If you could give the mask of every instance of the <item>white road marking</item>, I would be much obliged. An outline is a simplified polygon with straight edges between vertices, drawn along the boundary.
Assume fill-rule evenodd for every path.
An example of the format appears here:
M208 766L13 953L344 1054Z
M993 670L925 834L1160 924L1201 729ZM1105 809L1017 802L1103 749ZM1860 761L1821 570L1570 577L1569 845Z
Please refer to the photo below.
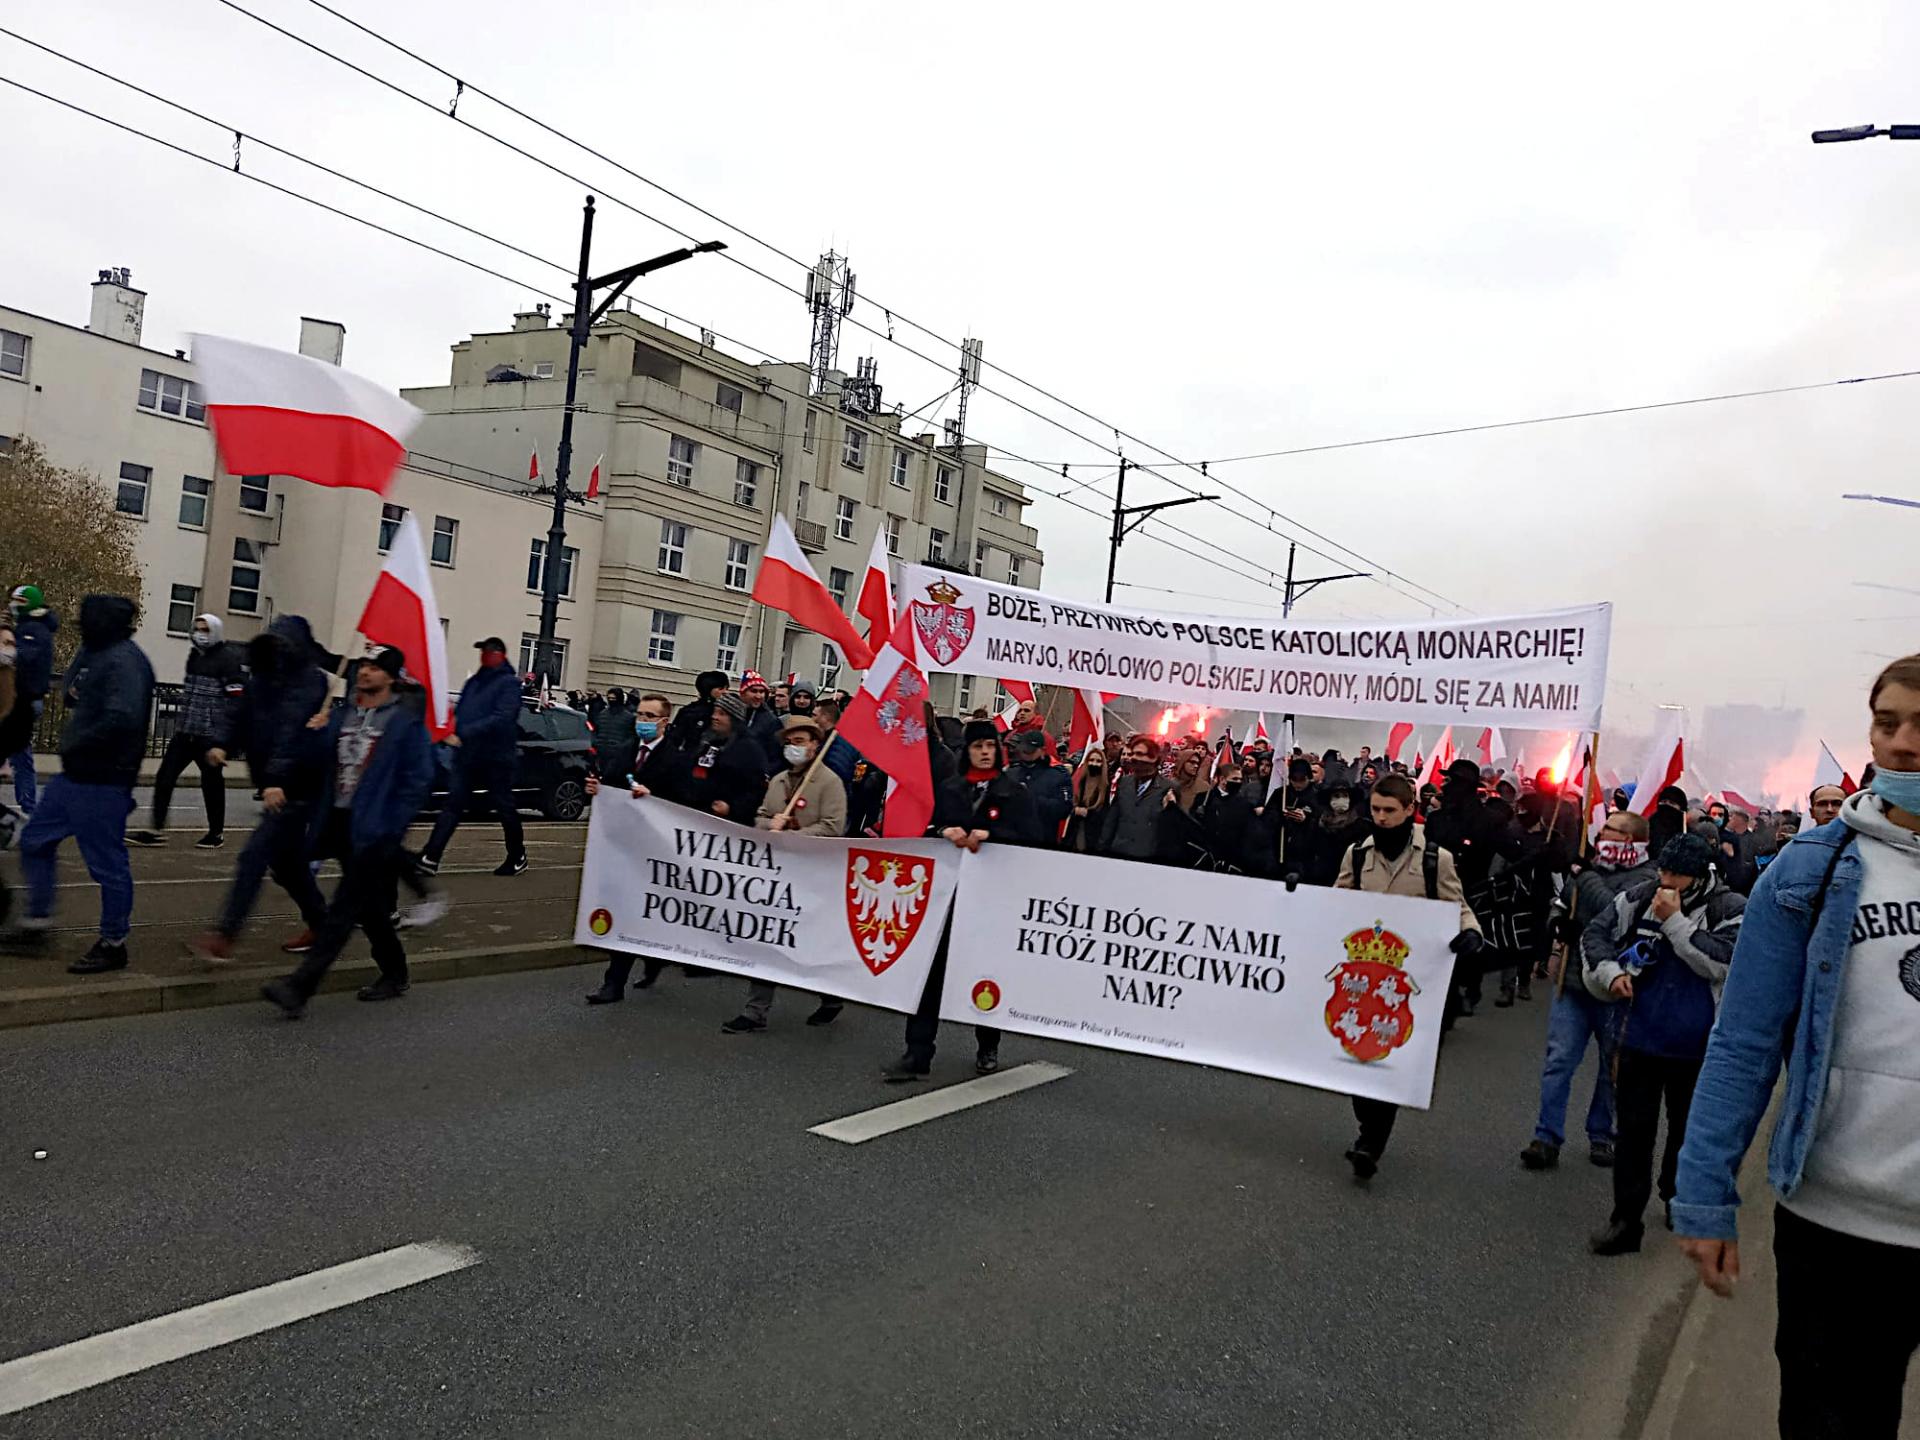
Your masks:
M94 1386L476 1265L480 1255L466 1247L437 1240L406 1245L202 1304L0 1364L0 1415L10 1414Z
M1031 1062L1004 1071L915 1095L909 1098L811 1127L807 1132L849 1144L857 1144L1063 1078L1074 1072L1069 1068L1046 1062Z

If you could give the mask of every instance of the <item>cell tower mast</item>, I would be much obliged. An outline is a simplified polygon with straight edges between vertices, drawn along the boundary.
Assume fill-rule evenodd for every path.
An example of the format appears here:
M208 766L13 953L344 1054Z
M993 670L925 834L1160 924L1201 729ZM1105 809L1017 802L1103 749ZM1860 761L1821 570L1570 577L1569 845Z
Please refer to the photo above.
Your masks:
M826 390L828 373L836 368L840 320L852 311L855 295L855 278L845 257L830 251L821 256L808 281L804 300L814 319L809 363L812 376L813 393L820 394Z

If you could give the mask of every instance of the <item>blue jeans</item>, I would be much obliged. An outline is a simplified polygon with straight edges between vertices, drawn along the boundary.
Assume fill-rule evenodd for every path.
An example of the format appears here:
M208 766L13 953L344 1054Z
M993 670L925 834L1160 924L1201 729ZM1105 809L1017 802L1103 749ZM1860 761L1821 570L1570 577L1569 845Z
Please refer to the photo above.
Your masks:
M1594 1000L1572 977L1556 997L1550 1012L1546 1054L1541 1075L1541 1104L1534 1137L1555 1147L1562 1146L1573 1078L1584 1059L1590 1038L1599 1042L1599 1064L1585 1124L1590 1143L1613 1143L1615 1132L1613 1068L1623 1007Z
M49 781L30 820L19 836L22 874L28 888L28 916L40 920L52 915L56 877L56 852L61 841L71 836L76 842L90 874L101 890L100 938L110 943L123 943L129 934L134 891L125 838L126 820L136 806L130 786L77 783L60 774Z

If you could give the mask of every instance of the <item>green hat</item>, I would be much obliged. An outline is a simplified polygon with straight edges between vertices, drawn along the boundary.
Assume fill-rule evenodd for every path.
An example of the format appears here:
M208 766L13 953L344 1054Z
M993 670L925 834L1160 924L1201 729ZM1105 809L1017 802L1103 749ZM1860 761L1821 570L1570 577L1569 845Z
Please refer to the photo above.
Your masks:
M12 591L12 600L20 604L29 611L44 609L44 597L40 588L32 584L22 584Z

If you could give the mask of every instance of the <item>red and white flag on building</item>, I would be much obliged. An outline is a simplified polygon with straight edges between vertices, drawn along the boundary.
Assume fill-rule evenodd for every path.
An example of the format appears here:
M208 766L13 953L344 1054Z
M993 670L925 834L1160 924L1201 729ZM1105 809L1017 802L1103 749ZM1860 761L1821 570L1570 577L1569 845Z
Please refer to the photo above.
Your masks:
M444 633L416 516L409 512L395 533L384 568L377 579L356 628L370 641L400 649L406 669L424 685L428 703L425 717L430 734L438 742L454 730Z
M1434 751L1427 759L1426 766L1419 780L1420 787L1438 783L1439 778L1455 758L1452 727L1448 726L1436 743Z
M1072 753L1082 754L1104 743L1104 720L1106 695L1101 692L1076 689L1073 693L1072 712L1069 730L1068 748Z
M1859 787L1855 781L1845 770L1826 744L1822 740L1812 785L1808 793L1825 785L1839 786L1847 796L1856 793Z
M530 458L528 478L530 482L539 482L541 478L536 444L530 449Z
M1684 743L1679 711L1663 709L1658 712L1658 729L1647 747L1635 776L1635 788L1628 804L1630 810L1644 817L1651 816L1658 805L1658 796L1663 790L1678 784L1685 767Z
M865 638L870 648L876 650L885 642L893 627L895 620L889 574L885 529L876 530L871 553L858 595L855 611L865 622Z
M604 460L604 453L596 460L591 472L584 498L589 501L598 498L601 486L602 467Z
M880 833L887 838L910 838L924 835L933 815L934 796L924 712L928 684L917 663L916 641L910 612L903 612L880 651L868 666L841 719L838 734L891 780Z
M752 592L752 600L784 613L837 645L850 668L863 670L873 663L873 651L813 571L784 516L776 515Z
M357 488L384 494L406 455L406 441L421 419L421 411L378 384L312 357L218 337L193 336L193 360L206 401L207 419L224 467L235 474L286 474L328 487Z
M1413 736L1415 728L1413 724L1408 722L1399 722L1392 726L1386 745L1386 755L1389 762L1398 762L1405 743Z

